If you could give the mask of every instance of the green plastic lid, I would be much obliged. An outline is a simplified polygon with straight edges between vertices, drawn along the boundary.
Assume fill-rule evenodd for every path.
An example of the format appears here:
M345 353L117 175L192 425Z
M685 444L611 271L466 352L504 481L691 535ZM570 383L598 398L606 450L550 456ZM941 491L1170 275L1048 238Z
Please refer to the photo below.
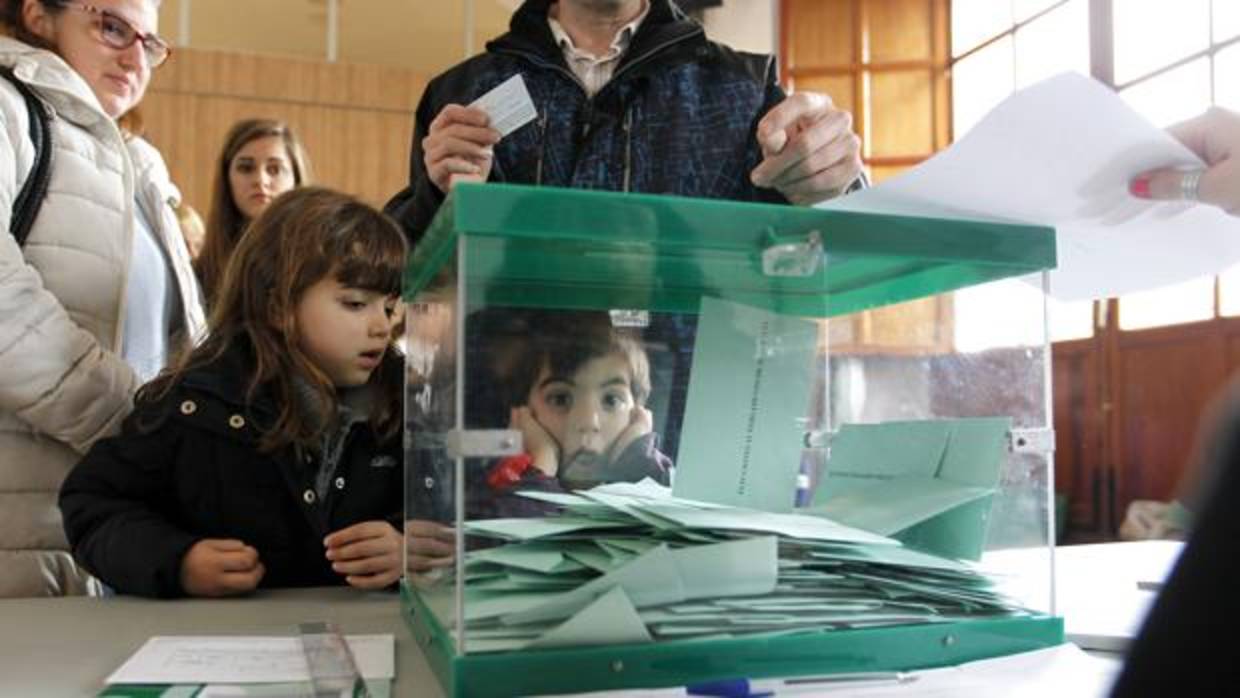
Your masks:
M719 200L495 184L464 184L456 186L409 259L405 276L405 298L412 301L453 258L459 241L465 257L464 287L470 307L493 305L579 309L624 308L696 313L702 296L707 295L787 314L826 317L918 298L990 281L1049 269L1055 265L1055 235L1051 227L952 219L874 214Z

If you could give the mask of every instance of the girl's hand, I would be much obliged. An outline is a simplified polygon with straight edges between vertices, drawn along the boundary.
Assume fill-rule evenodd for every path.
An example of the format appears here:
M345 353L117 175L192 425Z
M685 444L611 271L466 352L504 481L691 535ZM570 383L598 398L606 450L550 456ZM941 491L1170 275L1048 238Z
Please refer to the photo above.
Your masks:
M254 590L266 573L256 549L239 540L231 539L203 539L194 544L180 561L180 583L186 594L191 596L218 597L244 594Z
M552 435L541 425L528 406L511 409L510 418L510 429L522 431L525 452L530 455L534 466L548 477L555 477L558 471L560 446Z
M413 575L425 575L441 568L449 567L454 563L455 541L454 530L435 521L421 520L406 520L405 524L406 566L409 573Z
M348 584L359 589L382 589L395 582L401 575L403 537L390 523L382 521L366 521L332 533L324 539L327 559L331 561L333 570L343 575Z
M614 463L632 443L653 430L653 417L651 411L640 405L634 405L631 411L629 424L617 437L608 450L608 463Z

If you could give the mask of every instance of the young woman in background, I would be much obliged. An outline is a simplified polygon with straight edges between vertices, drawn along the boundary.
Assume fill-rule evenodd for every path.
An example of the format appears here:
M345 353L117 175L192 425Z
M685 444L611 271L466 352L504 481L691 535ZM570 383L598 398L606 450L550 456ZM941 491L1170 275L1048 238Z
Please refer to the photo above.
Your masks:
M219 294L221 281L230 256L249 222L254 219L279 195L296 187L308 185L311 179L309 161L299 140L287 124L272 119L247 119L236 123L227 135L215 169L211 204L207 217L207 229L203 248L195 265L209 306Z

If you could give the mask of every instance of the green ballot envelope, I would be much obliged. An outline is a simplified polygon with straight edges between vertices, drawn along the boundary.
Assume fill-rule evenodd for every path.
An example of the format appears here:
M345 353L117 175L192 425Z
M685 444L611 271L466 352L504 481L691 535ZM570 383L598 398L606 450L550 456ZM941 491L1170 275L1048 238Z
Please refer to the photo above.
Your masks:
M1012 420L1005 418L966 418L962 419L843 425L833 440L824 480L818 487L811 509L835 520L872 532L895 537L910 547L948 557L977 560L981 556L993 495L997 490Z
M1064 632L1052 612L1049 376L1042 272L1055 266L1055 231L1041 226L510 185L457 185L406 263L405 571L401 613L449 696L497 696L670 686L741 676L755 678L905 670L941 666L1059 644ZM1021 288L1004 312L1033 331L956 341L957 293ZM988 555L1013 548L1032 548L1033 573L1015 578L988 574Z

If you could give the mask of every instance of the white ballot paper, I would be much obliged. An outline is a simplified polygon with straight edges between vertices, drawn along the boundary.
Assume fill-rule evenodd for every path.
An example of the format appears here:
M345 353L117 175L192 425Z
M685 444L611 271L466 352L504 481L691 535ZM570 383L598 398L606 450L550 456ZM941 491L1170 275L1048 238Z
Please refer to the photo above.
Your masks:
M538 117L537 112L522 76L518 73L491 90L473 102L468 106L483 110L490 118L492 127L504 137Z
M308 682L310 677L300 639L294 636L153 636L105 681L109 684L200 684L220 683L235 684ZM394 679L394 636L390 634L371 635L349 635L345 637L363 677L369 679Z
M911 215L977 218L1054 226L1057 230L1058 268L1050 274L1050 294L1064 300L1109 297L1217 273L1240 260L1240 220L1214 207L1177 202L1150 202L1134 198L1127 191L1129 179L1144 171L1164 166L1203 167L1202 162L1184 146L1131 109L1118 95L1093 79L1067 72L1014 93L955 143L912 170L872 188L820 204L824 208Z

